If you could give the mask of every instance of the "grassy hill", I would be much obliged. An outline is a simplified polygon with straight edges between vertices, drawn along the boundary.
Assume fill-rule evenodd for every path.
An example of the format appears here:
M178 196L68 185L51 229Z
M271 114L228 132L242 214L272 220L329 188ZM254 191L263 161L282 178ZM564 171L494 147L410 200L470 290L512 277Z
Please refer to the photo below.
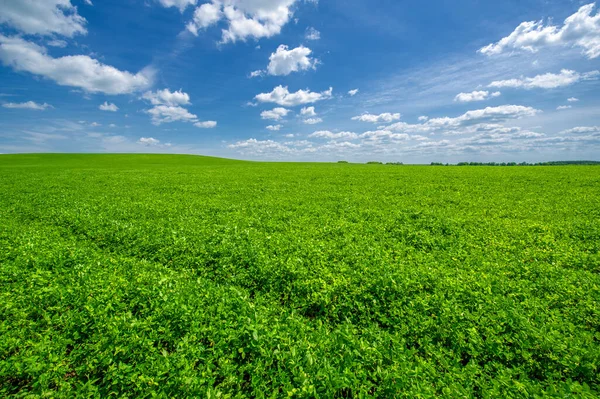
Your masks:
M39 154L0 155L0 397L54 397L367 398L513 398L558 397L597 398L600 394L600 175L594 166L443 168L424 166L258 163L196 156Z

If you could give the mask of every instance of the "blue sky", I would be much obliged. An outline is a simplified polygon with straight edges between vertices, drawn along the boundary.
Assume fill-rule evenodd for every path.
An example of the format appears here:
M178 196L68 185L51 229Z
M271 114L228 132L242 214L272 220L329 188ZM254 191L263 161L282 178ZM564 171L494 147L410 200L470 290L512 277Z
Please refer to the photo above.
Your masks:
M577 159L600 160L600 4L588 1L517 0L495 1L470 0L417 2L350 0L153 0L7 0L0 8L0 153L43 152L141 152L188 153L261 160L337 161L400 161L408 163L475 161L539 161Z

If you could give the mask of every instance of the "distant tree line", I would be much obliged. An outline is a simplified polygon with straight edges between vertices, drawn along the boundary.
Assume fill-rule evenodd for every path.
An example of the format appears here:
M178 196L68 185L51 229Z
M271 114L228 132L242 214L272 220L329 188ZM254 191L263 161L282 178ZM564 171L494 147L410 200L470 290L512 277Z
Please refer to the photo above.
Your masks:
M578 161L559 161L541 162L533 163L523 162L519 163L515 162L490 162L486 163L480 162L460 162L455 165L458 166L552 166L575 165L600 165L600 161L593 161L582 160ZM431 163L432 166L452 166L454 165L434 162Z
M600 165L600 161L593 161L581 160L579 161L559 161L541 162L533 163L523 162L519 163L515 162L490 162L486 163L482 162L460 162L456 164L443 163L439 162L431 162L430 166L552 166L575 165ZM365 164L374 165L383 165L383 162L375 161L370 161ZM401 162L389 162L384 165L405 165ZM350 162L341 160L337 162L343 164L347 164Z

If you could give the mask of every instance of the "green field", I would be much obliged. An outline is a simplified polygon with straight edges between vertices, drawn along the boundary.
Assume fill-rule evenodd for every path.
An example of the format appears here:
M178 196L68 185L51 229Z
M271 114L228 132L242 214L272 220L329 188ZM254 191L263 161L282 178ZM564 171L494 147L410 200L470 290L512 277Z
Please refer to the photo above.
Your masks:
M192 156L138 155L1 155L0 162L0 397L368 398L599 398L600 390L600 166L514 167L453 167L332 164L257 163Z

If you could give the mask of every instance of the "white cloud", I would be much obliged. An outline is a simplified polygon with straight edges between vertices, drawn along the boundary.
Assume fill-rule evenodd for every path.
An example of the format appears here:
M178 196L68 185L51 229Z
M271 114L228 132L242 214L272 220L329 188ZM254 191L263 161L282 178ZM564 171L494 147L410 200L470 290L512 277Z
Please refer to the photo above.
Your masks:
M193 124L197 127L200 128L213 128L217 126L217 122L215 121L199 121Z
M427 116L419 116L418 119L419 121L424 122L428 120L430 118Z
M322 118L308 118L303 120L303 123L308 125L312 125L316 124L321 123L323 122Z
M478 51L487 55L500 54L507 50L515 49L536 52L542 48L560 46L578 47L583 49L583 53L590 59L600 57L600 13L591 16L596 3L591 3L580 8L577 12L566 19L562 27L551 25L544 25L543 21L537 22L533 21L521 23L510 35L496 42L482 48Z
M119 108L113 103L109 103L105 101L104 103L99 106L99 109L103 111L107 111L114 112L118 111Z
M57 39L55 39L47 42L47 45L53 47L64 48L66 47L68 43L66 41Z
M315 111L315 107L313 106L309 106L311 107L303 107L300 112L301 115L304 116L316 116L317 114Z
M351 96L355 96L359 91L359 89L351 89L353 90L349 90L348 93Z
M536 76L532 78L524 77L517 79L512 79L492 82L488 87L501 88L506 87L513 88L536 89L534 88L551 89L568 86L583 80L592 80L597 78L599 71L593 71L582 74L572 70L563 69L559 74L548 73Z
M247 140L237 142L233 144L228 145L228 148L239 150L242 152L250 152L254 153L261 154L268 152L282 152L286 153L291 151L290 148L280 143L276 142L272 140L257 140L252 138Z
M265 75L265 71L263 70L257 70L252 72L251 72L249 76L251 78L257 77L261 77Z
M260 116L263 119L278 121L282 119L284 117L291 111L287 109L281 107L277 107L273 109L261 112Z
M483 101L489 98L499 97L502 94L499 92L495 92L491 93L488 91L474 91L469 93L460 93L455 97L454 101L461 102L468 102Z
M272 131L278 131L284 126L279 124L277 125L270 125L266 126L266 129Z
M503 105L505 106L491 107L487 107L483 109L468 111L459 117L453 118L447 118L449 117L431 119L425 123L433 127L446 127L459 126L475 122L486 121L486 122L493 121L504 121L510 119L517 119L530 116L534 116L542 111L540 111L530 107L515 105Z
M195 9L192 22L188 23L187 27L188 31L189 31L195 35L198 35L198 29L204 29L218 22L222 17L222 13L220 4L210 3L206 3Z
M168 89L164 89L162 90L158 90L154 92L149 91L143 94L142 98L149 101L154 105L162 105L177 106L190 105L190 99L189 95L181 90L172 92Z
M373 141L382 141L386 140L397 141L402 141L407 140L411 137L407 134L403 133L393 133L388 130L379 130L375 131L368 131L360 135L360 138L367 139Z
M578 102L579 100L578 98L572 97L570 99L569 97L567 101L570 102Z
M150 102L154 107L144 112L151 114L152 123L157 126L163 123L182 122L192 123L199 128L213 128L217 126L217 121L200 121L196 115L188 111L184 106L191 104L189 95L181 90L172 92L168 89L162 89L154 92L150 91L144 93L141 98Z
M5 103L1 105L5 108L14 109L23 109L38 110L42 110L42 111L53 107L47 103L39 104L32 101L26 101L28 102L20 103Z
M0 34L0 61L18 71L23 71L48 78L63 86L79 87L89 92L101 92L107 94L123 94L130 93L144 89L151 85L153 80L152 71L146 70L135 74L125 71L121 71L111 66L105 65L90 57L81 55L53 58L47 54L45 48L17 37L7 37Z
M191 113L186 109L182 107L178 106L162 105L158 105L146 111L147 113L151 115L153 125L159 125L163 123L169 123L178 121L196 123L198 120L197 116Z
M432 118L420 124L410 124L403 122L399 122L379 129L401 133L422 134L442 133L448 135L457 135L475 133L482 131L487 131L491 128L497 129L498 125L495 124L491 125L491 122L497 123L513 119L519 119L525 117L535 116L542 111L530 107L515 105L505 105L497 107L489 107L482 109L469 111L457 117L453 117Z
M291 7L297 0L213 0L210 5L203 4L194 12L194 19L186 26L189 31L197 35L198 30L215 24L222 20L226 22L227 28L222 30L222 43L235 42L239 40L245 41L249 38L259 39L266 37L271 37L280 33L282 27L288 23L293 13ZM198 13L198 9L203 10Z
M320 40L321 36L319 31L312 27L308 27L305 34L305 38L308 40Z
M555 108L558 110L563 110L570 109L573 107L570 105L562 105Z
M599 133L600 131L600 126L583 126L581 127L576 127L562 131L561 134L580 134L595 133Z
M168 8L171 7L175 7L179 9L182 13L188 6L192 6L196 5L197 0L159 0L160 4L164 7Z
M87 32L85 25L87 21L77 13L77 8L71 4L70 0L10 0L1 2L0 23L9 25L25 34L36 35L51 35L55 34L70 37L80 34L85 35Z
M160 141L157 139L151 137L147 138L143 137L138 140L139 145L140 144L142 144L148 146L155 146L160 144Z
M255 99L260 102L267 103L275 103L282 106L287 106L291 107L315 102L332 98L333 87L328 90L320 93L312 92L309 90L299 90L294 93L290 93L287 86L281 86L281 85L274 88L272 92L268 93L262 93L255 96Z
M98 127L102 126L102 125L96 122L93 122L89 125L92 127Z
M315 69L318 61L310 57L309 57L312 51L309 48L302 46L289 50L287 45L280 45L275 52L271 54L269 59L270 61L267 67L267 74L275 76L285 76L291 73L311 69Z
M352 120L356 120L364 122L377 123L389 123L400 119L401 115L400 113L384 113L377 115L372 114L368 113L365 113L359 116L352 117Z
M321 131L316 131L308 136L310 138L316 138L333 140L342 139L356 139L359 137L356 133L343 131L336 133L326 130Z

